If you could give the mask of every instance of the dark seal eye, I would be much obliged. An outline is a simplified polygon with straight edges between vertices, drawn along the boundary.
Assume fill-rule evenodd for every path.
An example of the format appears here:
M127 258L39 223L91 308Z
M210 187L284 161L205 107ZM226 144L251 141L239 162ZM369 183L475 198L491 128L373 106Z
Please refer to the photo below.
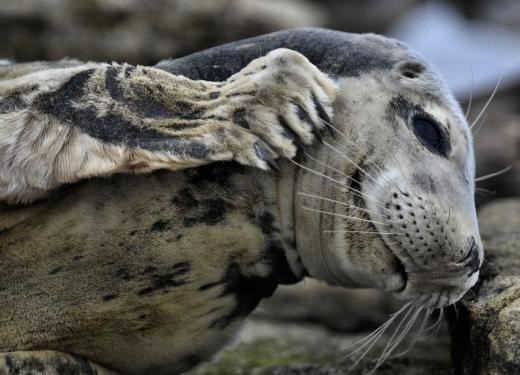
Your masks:
M450 150L450 146L448 137L446 133L444 133L439 124L435 121L423 115L415 115L412 119L412 127L415 134L422 144L427 147L430 151L441 155L447 157Z

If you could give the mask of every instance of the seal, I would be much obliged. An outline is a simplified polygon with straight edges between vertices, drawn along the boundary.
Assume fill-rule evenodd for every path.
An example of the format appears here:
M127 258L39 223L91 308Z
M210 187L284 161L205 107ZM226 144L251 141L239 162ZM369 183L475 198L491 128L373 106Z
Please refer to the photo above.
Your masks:
M135 175L120 174L67 185L26 207L7 207L11 210L35 209L1 234L0 297L2 304L0 319L0 366L6 373L56 373L58 368L72 369L73 373L179 373L213 356L233 335L262 298L270 296L279 284L291 284L307 276L345 287L378 287L408 301L404 311L411 317L455 302L476 282L483 255L474 206L474 164L471 133L460 108L433 67L400 42L371 34L358 35L319 29L300 29L283 31L225 45L179 59L160 62L155 68L168 73L206 82L225 82L258 59L282 47L302 55L336 84L332 123L314 102L302 102L315 123L321 118L333 133L314 136L322 141L305 147L296 135L290 138L300 148L300 157L278 160L278 173L221 159L195 168ZM240 122L246 130L255 117L244 116ZM283 74L276 76L285 83Z

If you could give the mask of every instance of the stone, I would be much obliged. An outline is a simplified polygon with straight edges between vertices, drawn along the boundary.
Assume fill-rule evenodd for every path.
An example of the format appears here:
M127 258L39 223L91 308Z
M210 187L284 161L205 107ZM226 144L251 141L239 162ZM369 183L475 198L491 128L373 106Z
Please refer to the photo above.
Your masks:
M485 249L485 260L479 281L473 291L467 294L456 308L450 309L448 316L452 340L452 356L457 374L470 375L520 374L520 198L496 200L485 206L479 213L481 233Z
M262 302L254 315L259 318L281 321L298 322L312 322L337 331L347 331L352 332L373 330L386 321L391 313L399 309L402 303L386 293L372 289L350 289L329 286L324 283L311 279L306 279L296 285L280 286L272 297Z
M353 368L351 368L361 351L350 357L346 355L360 345L353 345L370 332L359 334L333 332L315 324L280 322L253 319L248 321L234 344L226 349L211 363L204 364L186 374L189 375L332 375L341 374L364 375L373 370L377 359L390 335L384 336L374 347L363 361ZM446 332L433 339L417 343L404 355L386 360L382 366L372 373L375 375L413 375L418 374L441 375L454 375L449 358L449 339ZM402 343L404 348L411 344L412 334Z
M152 1L130 0L20 0L14 1L0 0L2 32L0 36L0 58L8 58L16 61L53 60L69 57L87 61L113 61L152 65L162 59L179 56L228 42L287 28L307 26L324 26L323 11L318 7L305 1L289 0L172 0Z

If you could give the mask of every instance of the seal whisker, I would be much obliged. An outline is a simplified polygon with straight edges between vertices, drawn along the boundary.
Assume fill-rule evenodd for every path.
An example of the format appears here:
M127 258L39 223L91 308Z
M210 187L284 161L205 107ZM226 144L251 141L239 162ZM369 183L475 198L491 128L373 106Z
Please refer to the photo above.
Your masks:
M399 324L399 327L409 314L412 309L413 311L413 301L411 301L403 306L398 312L391 315L387 322L382 325L379 332L375 331L374 333L378 332L368 340L362 345L358 348L347 355L348 356L352 356L352 355L365 347L367 347L363 352L350 367L349 370L350 371L357 366L362 359L366 357L369 352L395 320L395 319L403 313L405 313Z
M444 316L444 308L440 306L439 311L439 315L434 324L424 330L425 332L430 331L432 331L429 335L424 338L424 342L425 341L431 340L436 337L442 325L442 323Z
M411 313L410 319L403 327L401 331L397 337L394 337L397 332L399 332L400 327L407 318L409 314L404 317L385 347L372 372L376 370L391 354L395 349L401 343L415 323L423 308L421 305L417 307L413 307L409 309L409 313Z
M326 141L323 142L324 146L325 145L334 151L335 151L346 160L356 167L357 168L373 181L377 184L379 184L377 180L360 166L351 159L349 157Z
M361 344L366 342L382 331L386 330L390 324L410 306L414 301L409 301L404 305L397 311L391 314L388 320L368 335L357 341L353 343L342 348L344 350L350 349L350 348ZM350 356L355 353L362 349L364 345L362 347L358 347L354 350L346 354L345 357Z
M321 196L303 192L300 191L296 193L303 196L304 196L318 199L339 204L346 207L370 213L383 217L385 217L386 216L382 214L377 212L354 205L350 205L350 204L333 199Z
M467 120L471 108L473 96L474 84L474 75L473 68L472 64L470 64L471 76L471 85L470 96L468 106L466 110L465 117Z
M367 219L360 218L332 212L324 211L312 208L306 206L302 206L303 209L314 212L332 215L332 216L336 216L347 219L352 220L358 221L369 222L379 224L383 224L383 223Z
M342 137L344 141L350 144L356 148L356 149L362 153L363 153L363 151L356 143L351 140L342 132L336 127L329 123L328 125ZM383 172L382 170L374 161L370 160L369 162L381 173ZM333 140L331 141L335 143L342 148L341 146L337 140Z
M377 203L381 208L383 203L355 189L348 186L343 182L335 179L329 176L302 165L294 160L290 159L291 162L303 169L312 173L320 176L337 184L341 186L342 189L347 189L356 193L359 194L367 199Z
M475 118L470 126L470 130L474 129L473 128L484 113L495 96L498 90L502 80L502 74L500 74L496 85L494 89L489 98L480 112L476 118Z
M404 355L408 353L419 340L424 331L424 329L428 320L431 315L433 309L427 308L426 307L424 316L418 330L414 336L414 337L411 342L407 347L407 348L398 353L391 356L391 358L396 358Z
M321 165L334 171L338 173L342 176L349 180L354 182L358 184L359 185L361 185L361 182L358 180L348 175L342 171L327 164L315 158L307 153L305 153L306 156L315 161Z
M499 176L503 174L508 172L512 167L512 165L508 165L508 166L502 169L492 173L475 178L475 182L479 182L482 181Z
M380 174L381 173L384 171L372 160L368 160L368 162L374 166ZM346 151L341 144L340 144L338 140L330 140L337 145L335 146L337 147L341 150ZM345 139L345 141L355 146L358 151L361 152L362 152L361 148L353 142L347 139Z
M474 138L475 137L483 126L485 125L487 117L487 113L483 115L478 124L478 126L477 124L473 133Z
M325 167L333 170L337 172L343 177L358 184L359 185L361 185L361 182L357 180L336 168L333 167L315 158L307 153L305 153L306 156L315 161L321 165ZM357 193L359 193L356 195L360 196L359 194L360 194L364 197L370 199L370 197L364 193L360 191L349 186L348 185L348 189ZM382 208L388 211L390 211L383 206L379 206Z
M475 187L475 191L476 193L484 196L488 196L495 195L496 193L496 191L494 191L478 187Z
M404 237L404 234L400 234L391 232L381 233L383 232L367 231L358 231L338 230L325 230L327 231L323 231L323 233L352 233L371 234L377 234L396 235L403 235Z

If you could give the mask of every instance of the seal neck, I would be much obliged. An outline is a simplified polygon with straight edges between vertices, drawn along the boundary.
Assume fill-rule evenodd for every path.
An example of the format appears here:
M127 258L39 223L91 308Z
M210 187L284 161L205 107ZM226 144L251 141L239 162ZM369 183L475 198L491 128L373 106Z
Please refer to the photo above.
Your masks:
M291 271L295 277L299 280L308 275L297 249L295 220L296 208L296 202L298 187L298 170L294 163L287 160L280 160L278 164L281 171L274 180L275 184L277 207L277 211L280 228L280 233L285 245L284 247L285 257Z

